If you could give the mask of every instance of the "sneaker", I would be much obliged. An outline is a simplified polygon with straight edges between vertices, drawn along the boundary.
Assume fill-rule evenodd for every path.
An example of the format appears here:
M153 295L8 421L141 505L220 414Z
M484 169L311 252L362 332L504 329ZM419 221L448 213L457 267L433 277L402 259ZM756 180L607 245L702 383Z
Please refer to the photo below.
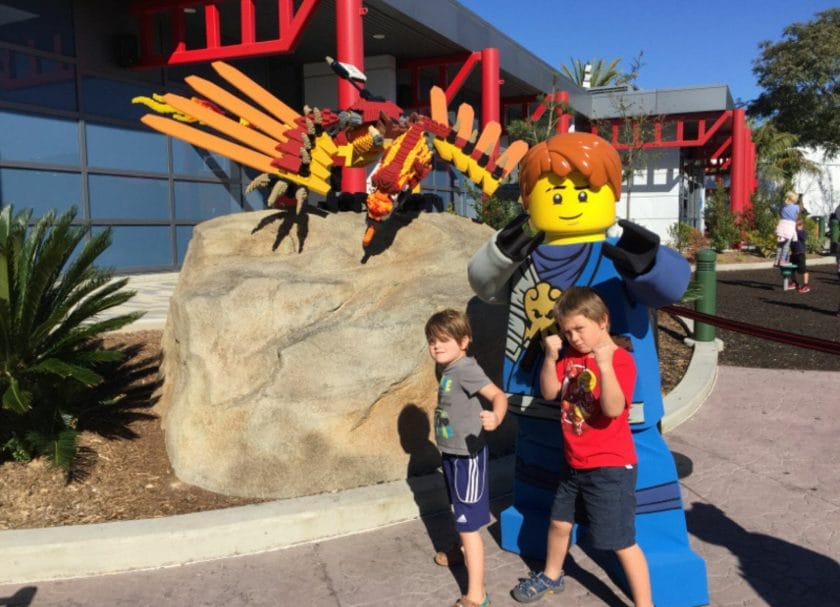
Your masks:
M459 543L455 543L447 551L438 551L434 558L434 562L438 565L444 567L448 567L456 565L460 565L464 563L464 557L461 545Z
M790 281L785 289L787 291L798 290L798 283L795 281Z
M804 285L800 287L797 290L798 293L806 293L810 292L810 289L808 285Z
M537 601L546 594L555 594L564 590L564 576L562 572L558 580L553 580L547 576L542 572L539 573L531 571L528 578L521 579L518 585L512 589L511 594L516 601L523 603L529 603Z

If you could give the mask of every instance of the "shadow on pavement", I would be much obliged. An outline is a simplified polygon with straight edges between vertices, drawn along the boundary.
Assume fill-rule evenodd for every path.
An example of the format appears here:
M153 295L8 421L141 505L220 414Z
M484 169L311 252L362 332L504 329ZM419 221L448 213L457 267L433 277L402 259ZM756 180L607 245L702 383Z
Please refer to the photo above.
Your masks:
M726 548L739 560L741 576L747 581L766 604L771 606L818 605L825 607L831 605L840 605L840 567L836 560L803 547L765 534L751 532L730 518L716 506L694 501L691 509L685 511L689 531L701 541ZM813 525L815 521L803 521L789 520L788 525L806 524ZM834 533L837 529L831 529L827 519L825 533Z
M16 591L14 595L6 597L0 597L0 607L26 607L30 606L37 592L37 588L33 586L25 586Z

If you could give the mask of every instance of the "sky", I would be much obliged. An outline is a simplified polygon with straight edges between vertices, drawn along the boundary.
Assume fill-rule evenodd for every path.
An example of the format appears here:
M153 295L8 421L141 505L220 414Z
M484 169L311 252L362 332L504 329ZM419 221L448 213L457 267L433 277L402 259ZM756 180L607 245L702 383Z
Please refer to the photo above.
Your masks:
M669 88L714 84L727 84L734 100L748 102L762 93L751 70L753 63L760 55L759 43L764 40L781 41L785 27L795 22L814 21L817 13L838 6L837 0L693 0L588 0L584 2L564 0L458 0L462 4L547 63L559 71L561 64L572 65L572 59L590 60L603 58L608 63L616 58L621 58L620 69L628 71L634 58L642 52L642 64L637 84L642 89ZM522 7L524 13L515 14L517 7Z

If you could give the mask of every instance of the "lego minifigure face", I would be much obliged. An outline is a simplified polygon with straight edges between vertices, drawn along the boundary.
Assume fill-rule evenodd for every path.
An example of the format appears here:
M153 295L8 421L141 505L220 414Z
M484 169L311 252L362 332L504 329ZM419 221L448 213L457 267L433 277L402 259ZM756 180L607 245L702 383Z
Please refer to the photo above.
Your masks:
M574 172L565 177L561 177L553 173L545 173L537 181L529 197L528 209L531 226L536 230L546 232L544 242L550 244L568 244L601 240L605 238L606 231L616 220L615 205L616 201L612 189L606 185L596 189L591 186L586 178L580 172Z

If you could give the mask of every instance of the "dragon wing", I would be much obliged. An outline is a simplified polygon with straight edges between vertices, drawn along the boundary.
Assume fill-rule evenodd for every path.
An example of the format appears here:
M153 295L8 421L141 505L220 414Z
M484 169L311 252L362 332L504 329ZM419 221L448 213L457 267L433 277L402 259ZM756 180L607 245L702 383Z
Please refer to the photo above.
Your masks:
M140 120L152 129L221 155L262 172L289 180L321 194L326 194L330 189L329 181L330 169L337 149L331 138L323 129L323 123L334 120L335 116L327 110L314 112L305 116L295 111L248 77L224 62L214 62L211 67L238 91L262 108L253 105L213 83L197 76L189 76L184 80L196 91L213 104L226 110L239 119L234 120L204 103L169 93L156 98L162 100L180 113L219 134L185 124L183 119L175 120L152 114L144 115ZM132 101L146 103L141 98ZM157 111L163 110L145 103Z
M518 140L511 143L502 154L498 156L498 147L501 134L501 125L494 120L488 123L475 141L475 134L471 133L474 113L471 106L463 103L458 109L455 126L450 127L448 118L447 105L444 91L435 85L430 91L431 118L425 118L427 130L434 135L433 144L440 158L449 162L472 181L481 187L483 193L489 196L493 194L501 182L511 173L528 150L526 141Z

